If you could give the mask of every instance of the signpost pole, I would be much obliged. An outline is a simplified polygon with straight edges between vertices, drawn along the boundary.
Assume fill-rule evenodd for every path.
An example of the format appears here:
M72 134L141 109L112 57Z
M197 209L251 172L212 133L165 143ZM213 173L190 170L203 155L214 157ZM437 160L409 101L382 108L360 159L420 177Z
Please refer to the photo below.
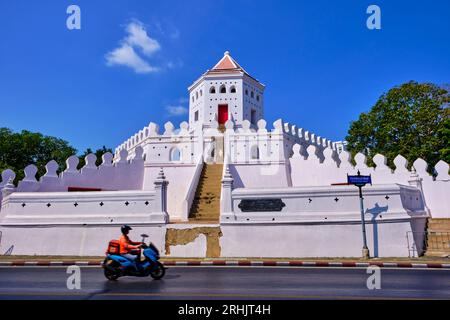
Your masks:
M359 190L360 208L361 214L361 218L362 232L363 240L362 257L366 259L370 259L370 253L367 244L365 221L364 207L362 191L362 187L368 183L372 184L371 176L365 176L361 175L359 169L356 175L347 175L347 183L357 186Z
M362 257L366 259L369 259L370 257L369 248L368 250L366 234L365 221L364 208L362 192L362 186L359 186L359 190L360 206L361 214L362 230L363 240Z

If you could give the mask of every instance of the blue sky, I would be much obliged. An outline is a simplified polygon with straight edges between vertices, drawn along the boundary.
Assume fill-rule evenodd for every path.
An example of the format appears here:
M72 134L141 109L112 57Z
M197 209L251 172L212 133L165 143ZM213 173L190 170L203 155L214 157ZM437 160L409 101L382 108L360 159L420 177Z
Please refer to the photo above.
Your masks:
M449 0L421 1L260 1L107 1L78 0L36 1L14 0L0 2L0 125L16 130L25 129L64 138L79 150L89 147L96 148L105 145L113 148L153 120L162 126L168 119L177 126L188 117L183 111L187 106L187 88L198 76L217 62L226 50L250 73L266 85L265 100L265 117L270 124L278 117L335 141L345 137L350 121L355 120L361 112L368 111L381 94L393 86L411 80L450 84L450 4ZM66 9L71 3L81 7L81 30L67 30L66 25ZM381 7L381 30L366 29L366 9L371 3Z

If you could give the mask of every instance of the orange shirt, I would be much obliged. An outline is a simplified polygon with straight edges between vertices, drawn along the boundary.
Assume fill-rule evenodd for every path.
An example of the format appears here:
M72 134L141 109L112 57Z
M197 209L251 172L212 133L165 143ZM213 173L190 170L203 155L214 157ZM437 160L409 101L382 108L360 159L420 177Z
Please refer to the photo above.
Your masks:
M139 242L135 242L131 241L127 235L122 235L119 240L120 250L120 254L125 254L129 253L133 250L139 249L137 245L142 244Z

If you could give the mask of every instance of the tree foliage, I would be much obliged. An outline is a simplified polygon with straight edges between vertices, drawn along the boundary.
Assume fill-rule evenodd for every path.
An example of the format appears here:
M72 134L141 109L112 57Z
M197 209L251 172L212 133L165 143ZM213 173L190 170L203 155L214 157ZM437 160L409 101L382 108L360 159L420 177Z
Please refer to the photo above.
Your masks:
M85 164L85 158L87 155L92 153L96 155L97 158L96 163L97 166L101 165L102 161L102 157L104 153L109 152L113 154L113 152L111 148L108 148L104 146L102 148L98 149L94 152L93 151L91 148L87 148L81 156L79 156L79 159L80 161L78 165L78 169L82 168Z
M373 156L378 153L382 154L388 158L388 164L393 167L393 159L399 154L403 155L411 165L419 156L433 166L446 154L448 162L448 149L450 144L448 126L450 96L448 90L429 83L419 83L412 81L396 87L383 94L368 113L362 113L357 121L352 122L346 139L348 143L348 150L354 154L361 152L367 156L370 162Z
M55 160L60 166L60 171L65 168L65 160L70 156L76 153L76 149L69 145L67 141L54 137L32 132L26 130L16 133L7 128L0 128L0 172L6 169L12 169L16 174L16 182L24 177L23 169L30 164L35 164L38 168L38 176L45 174L45 165L51 160Z
M439 151L441 159L450 164L450 118L446 118L448 119L445 119L442 126L438 131L438 137L443 141L447 141L446 145Z
M72 155L76 154L77 150L66 141L58 138L24 130L16 133L7 128L0 128L0 173L6 169L12 169L16 174L15 184L24 177L24 173L23 169L30 164L35 164L38 168L37 178L45 174L45 165L51 160L55 160L59 165L59 172L63 171L66 167L66 159ZM112 152L112 150L104 146L94 152L89 148L79 156L80 161L78 167L81 168L85 163L84 157L93 152L97 157L96 166L100 165L102 160L102 155L107 152Z

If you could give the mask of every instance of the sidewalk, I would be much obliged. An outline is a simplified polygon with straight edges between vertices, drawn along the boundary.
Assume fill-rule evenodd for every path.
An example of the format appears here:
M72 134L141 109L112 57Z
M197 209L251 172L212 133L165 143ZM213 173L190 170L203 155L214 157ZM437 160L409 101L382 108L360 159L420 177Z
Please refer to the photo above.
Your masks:
M264 266L323 267L367 267L373 265L381 267L406 268L427 268L450 269L450 258L432 258L428 257L414 258L374 258L367 260L355 258L237 258L184 258L169 257L160 259L165 266ZM0 256L0 266L66 266L70 265L89 266L100 266L105 257L56 256Z

